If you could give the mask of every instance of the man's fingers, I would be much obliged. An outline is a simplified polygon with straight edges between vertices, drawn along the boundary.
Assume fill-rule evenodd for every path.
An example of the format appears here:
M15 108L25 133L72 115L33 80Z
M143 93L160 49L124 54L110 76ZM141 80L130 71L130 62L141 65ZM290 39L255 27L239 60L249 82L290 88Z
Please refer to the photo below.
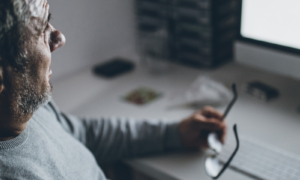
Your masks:
M211 118L216 118L220 120L223 118L223 114L219 112L214 108L209 106L204 107L201 111L201 114L206 117Z
M225 142L226 135L227 133L227 128L225 124L225 128L221 129L223 130L217 131L218 137L218 138L223 145Z
M200 117L202 116L199 117L194 119L194 122L195 128L199 129L216 130L220 130L226 127L226 126L225 122L220 121L219 119L214 118L210 118Z

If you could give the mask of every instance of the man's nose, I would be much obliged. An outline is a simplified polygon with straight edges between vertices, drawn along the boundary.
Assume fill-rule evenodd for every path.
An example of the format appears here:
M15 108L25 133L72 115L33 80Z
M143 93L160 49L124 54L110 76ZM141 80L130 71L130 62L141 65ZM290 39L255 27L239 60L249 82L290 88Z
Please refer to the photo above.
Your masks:
M64 35L59 31L55 29L51 32L51 36L50 39L51 37L50 48L51 52L52 52L64 45L66 40Z

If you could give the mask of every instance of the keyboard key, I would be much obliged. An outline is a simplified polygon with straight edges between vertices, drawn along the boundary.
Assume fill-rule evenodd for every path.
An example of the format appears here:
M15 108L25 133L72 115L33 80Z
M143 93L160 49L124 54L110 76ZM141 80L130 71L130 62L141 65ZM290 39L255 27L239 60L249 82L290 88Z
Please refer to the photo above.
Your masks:
M259 178L269 180L300 180L300 156L282 150L278 148L272 147L263 143L243 137L240 137L240 148L232 162L230 166L246 174L250 174ZM223 149L219 156L221 162L226 162L235 147L235 143L229 142L223 147Z

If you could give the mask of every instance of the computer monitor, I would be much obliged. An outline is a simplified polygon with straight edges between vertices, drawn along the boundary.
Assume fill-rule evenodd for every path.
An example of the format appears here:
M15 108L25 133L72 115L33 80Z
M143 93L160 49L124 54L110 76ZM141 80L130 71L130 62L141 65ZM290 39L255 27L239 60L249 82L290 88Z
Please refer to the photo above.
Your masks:
M240 19L239 36L235 44L235 58L238 62L263 69L269 71L293 77L300 79L300 20L299 22L300 14L300 0L240 0Z

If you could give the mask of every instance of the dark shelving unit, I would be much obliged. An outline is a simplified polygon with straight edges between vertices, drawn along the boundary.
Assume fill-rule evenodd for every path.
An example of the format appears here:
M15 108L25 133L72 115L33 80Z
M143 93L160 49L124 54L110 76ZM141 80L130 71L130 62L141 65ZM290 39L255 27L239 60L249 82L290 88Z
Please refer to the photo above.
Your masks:
M239 5L238 4L238 0L136 0L136 8L138 35L138 41L144 41L150 38L157 38L157 31L163 31L167 33L168 37L167 37L169 52L168 60L181 63L187 64L198 67L215 67L233 59L233 43L237 33L238 20L237 13Z

